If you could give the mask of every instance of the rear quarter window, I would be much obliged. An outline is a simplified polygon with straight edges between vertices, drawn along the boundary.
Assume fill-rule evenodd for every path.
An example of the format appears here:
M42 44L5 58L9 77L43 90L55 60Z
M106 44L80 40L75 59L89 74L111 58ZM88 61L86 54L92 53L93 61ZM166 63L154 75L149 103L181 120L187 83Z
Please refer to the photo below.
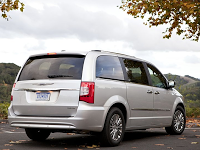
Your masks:
M18 80L21 81L26 80L30 80L49 79L81 79L82 75L82 71L84 60L85 57L81 55L80 56L68 55L58 55L50 56L46 55L48 56L33 57L29 58L23 68Z
M97 58L96 65L96 77L99 78L113 79L120 80L124 80L124 77L122 69L121 64L118 57L112 56L100 56Z

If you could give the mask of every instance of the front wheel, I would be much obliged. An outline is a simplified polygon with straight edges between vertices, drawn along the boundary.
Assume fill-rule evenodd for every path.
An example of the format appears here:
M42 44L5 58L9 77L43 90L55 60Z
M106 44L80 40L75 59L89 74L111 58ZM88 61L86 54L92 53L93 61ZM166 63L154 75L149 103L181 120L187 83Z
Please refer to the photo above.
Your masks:
M185 112L183 108L181 106L177 106L177 107L174 113L172 123L170 127L166 127L165 129L168 134L177 135L178 135L182 134L185 128L186 120Z
M49 136L51 132L49 130L41 129L30 128L26 128L25 131L27 136L31 139L35 141L40 141L44 140L49 137Z
M120 143L123 139L124 134L125 130L125 122L123 114L119 108L113 107L109 112L106 119L105 123L104 128L101 134L101 141L103 145L114 146L116 146L120 144Z

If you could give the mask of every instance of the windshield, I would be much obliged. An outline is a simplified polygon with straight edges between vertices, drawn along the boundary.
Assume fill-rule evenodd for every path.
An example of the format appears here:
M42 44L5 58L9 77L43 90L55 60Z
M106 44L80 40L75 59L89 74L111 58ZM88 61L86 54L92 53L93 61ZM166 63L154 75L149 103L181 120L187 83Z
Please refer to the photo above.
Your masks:
M48 79L81 79L82 73L83 64L85 56L79 55L48 55L46 56L32 57L28 59L20 75L18 80L20 81L25 80L29 80Z

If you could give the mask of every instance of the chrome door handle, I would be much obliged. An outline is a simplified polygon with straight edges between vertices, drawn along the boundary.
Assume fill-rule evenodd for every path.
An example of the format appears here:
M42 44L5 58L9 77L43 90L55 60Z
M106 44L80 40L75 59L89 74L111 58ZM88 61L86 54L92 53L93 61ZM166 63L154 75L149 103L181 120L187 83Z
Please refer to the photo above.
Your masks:
M148 94L152 94L153 92L150 90L147 91Z
M155 93L156 95L160 94L157 90Z

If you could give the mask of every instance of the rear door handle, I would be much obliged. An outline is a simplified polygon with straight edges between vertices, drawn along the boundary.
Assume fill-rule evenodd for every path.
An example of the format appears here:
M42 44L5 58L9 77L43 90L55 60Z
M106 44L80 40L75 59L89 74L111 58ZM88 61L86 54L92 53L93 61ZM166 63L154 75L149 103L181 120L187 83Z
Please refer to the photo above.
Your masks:
M147 91L148 94L152 94L153 92L150 90Z
M155 93L156 95L160 94L157 90Z

